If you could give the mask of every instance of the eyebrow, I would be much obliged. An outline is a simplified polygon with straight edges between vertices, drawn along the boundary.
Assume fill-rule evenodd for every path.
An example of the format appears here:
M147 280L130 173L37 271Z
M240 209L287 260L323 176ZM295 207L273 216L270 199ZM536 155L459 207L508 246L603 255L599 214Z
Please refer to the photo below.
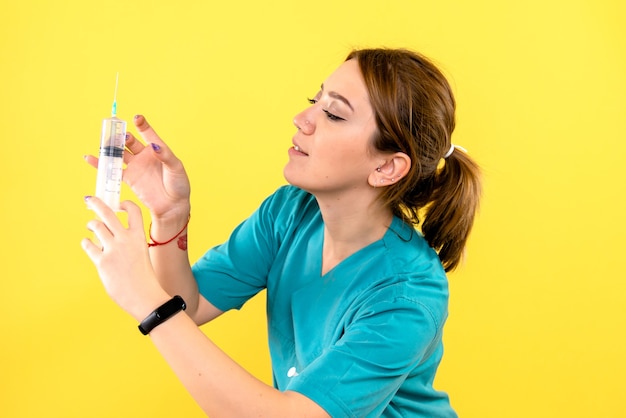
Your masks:
M354 112L354 109L348 100L343 96L336 92L332 91L331 91L327 94L331 97L339 100L343 102ZM321 85L321 89L323 92L324 88L324 84Z

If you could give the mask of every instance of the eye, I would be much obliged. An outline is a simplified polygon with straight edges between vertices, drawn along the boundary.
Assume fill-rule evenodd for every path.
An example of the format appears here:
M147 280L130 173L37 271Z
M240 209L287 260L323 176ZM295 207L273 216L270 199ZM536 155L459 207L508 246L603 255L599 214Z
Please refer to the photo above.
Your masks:
M322 109L323 111L326 115L329 120L334 121L344 121L345 119L331 113L327 110L326 109Z
M322 109L328 119L332 121L341 121L345 120L345 119L336 115L332 113L326 109ZM307 101L312 105L318 103L319 99L318 100L319 95L312 99L307 97Z

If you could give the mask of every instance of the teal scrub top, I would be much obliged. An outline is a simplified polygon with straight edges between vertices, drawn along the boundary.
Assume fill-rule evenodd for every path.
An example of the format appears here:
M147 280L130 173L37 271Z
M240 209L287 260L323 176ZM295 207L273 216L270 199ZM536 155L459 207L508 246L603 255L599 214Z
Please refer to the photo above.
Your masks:
M276 389L297 391L313 400L334 417L456 417L446 394L433 389L433 381L443 353L442 328L447 316L448 292L447 279L438 256L415 229L398 218L394 218L384 237L351 255L326 274L321 276L324 225L317 202L311 194L292 186L284 186L267 198L253 214L236 228L227 242L210 250L192 266L201 295L221 310L238 309L250 298L263 289L267 289L268 334L274 382Z

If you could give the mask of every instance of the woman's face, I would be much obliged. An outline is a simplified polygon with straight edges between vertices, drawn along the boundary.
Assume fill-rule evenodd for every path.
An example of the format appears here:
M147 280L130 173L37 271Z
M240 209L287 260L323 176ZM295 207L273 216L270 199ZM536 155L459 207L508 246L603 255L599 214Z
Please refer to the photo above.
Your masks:
M293 138L293 147L289 149L289 160L284 169L284 176L288 182L314 194L350 191L360 188L369 188L368 177L380 163L380 158L371 146L371 140L376 130L375 117L369 101L368 93L356 60L350 60L345 62L333 73L328 77L315 97L310 100L312 104L294 118L294 123L298 129Z

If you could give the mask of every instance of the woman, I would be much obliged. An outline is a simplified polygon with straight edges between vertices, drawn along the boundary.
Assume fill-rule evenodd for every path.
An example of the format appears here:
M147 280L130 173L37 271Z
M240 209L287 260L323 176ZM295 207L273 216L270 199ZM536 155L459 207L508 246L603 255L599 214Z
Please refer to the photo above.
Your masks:
M182 164L141 115L134 122L147 147L130 135L127 141L125 179L151 214L150 243L146 246L140 209L130 201L121 203L128 216L128 229L121 225L111 210L96 198L86 198L87 204L101 218L87 223L102 245L101 249L86 238L81 245L96 266L109 295L138 321L199 405L211 416L326 417L404 416L419 417L456 417L446 395L431 387L442 353L442 328L447 316L448 290L445 272L453 270L459 263L477 209L480 192L477 164L449 141L454 127L454 98L445 77L424 56L405 50L374 49L354 51L324 83L307 108L293 119L297 129L283 174L289 183L267 198L251 217L238 226L226 243L210 250L191 267L186 250L191 188ZM229 309L238 308L261 289L267 289L268 323L274 387L268 386L244 371L197 328ZM87 160L94 166L97 160L91 156Z

